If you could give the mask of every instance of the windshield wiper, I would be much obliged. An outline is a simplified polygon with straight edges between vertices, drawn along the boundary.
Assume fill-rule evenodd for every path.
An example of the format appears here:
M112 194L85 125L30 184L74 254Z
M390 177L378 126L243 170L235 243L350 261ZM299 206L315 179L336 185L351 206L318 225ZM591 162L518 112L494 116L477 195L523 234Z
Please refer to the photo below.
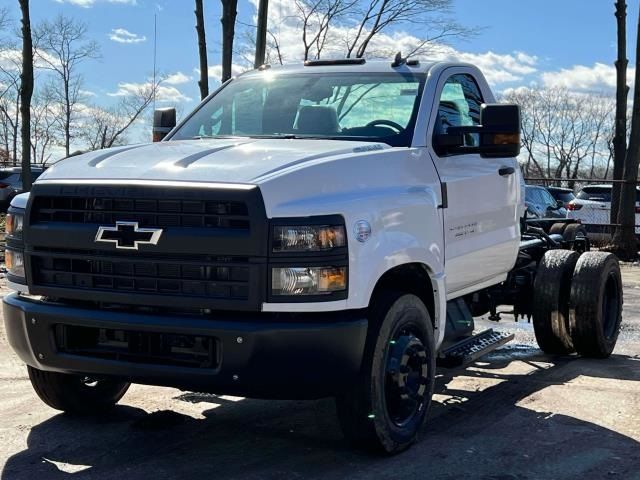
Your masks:
M236 139L243 138L243 137L231 135L200 135L191 137L189 138L193 140L210 139Z

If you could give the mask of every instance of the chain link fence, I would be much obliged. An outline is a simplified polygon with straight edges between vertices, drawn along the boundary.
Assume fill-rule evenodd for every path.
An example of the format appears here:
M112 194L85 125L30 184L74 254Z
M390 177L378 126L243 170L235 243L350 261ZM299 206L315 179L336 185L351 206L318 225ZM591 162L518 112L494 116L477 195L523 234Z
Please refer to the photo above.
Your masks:
M553 196L553 186L571 190L577 198L565 205L567 218L579 220L584 225L591 240L604 243L610 240L614 230L619 224L611 222L611 208L612 186L615 183L623 184L628 182L624 180L600 179L586 179L525 177L526 184L550 188ZM638 190L636 205L636 234L640 237L640 190ZM632 182L637 188L640 182Z

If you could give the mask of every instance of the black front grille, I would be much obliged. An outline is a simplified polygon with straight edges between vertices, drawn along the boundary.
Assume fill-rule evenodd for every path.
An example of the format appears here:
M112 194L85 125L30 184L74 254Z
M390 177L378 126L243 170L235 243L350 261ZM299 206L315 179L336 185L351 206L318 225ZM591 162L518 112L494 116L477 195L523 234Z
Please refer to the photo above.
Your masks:
M42 182L34 185L26 218L24 234L27 274L30 291L35 294L63 300L96 302L106 305L181 309L185 311L226 310L259 310L265 296L267 249L267 219L260 191L256 188L217 188L205 185L156 185L152 183L129 185L60 184ZM136 222L140 228L152 228L162 230L156 244L141 243L136 251L119 249L120 243L95 241L101 227L114 227L119 222Z
M134 331L63 325L56 325L54 330L57 350L61 352L74 355L135 363L209 369L217 369L219 362L219 354L218 341L211 337L180 334Z
M117 221L136 221L141 226L151 226L159 228L176 227L241 229L249 229L249 217L247 204L236 201L131 198L87 198L67 196L41 196L34 199L32 223L53 222L61 222L87 224L113 224Z
M116 256L105 256L99 252L48 251L34 253L31 257L35 284L49 287L165 295L200 297L215 299L248 300L249 295L250 266L247 258L232 258L208 257L186 260L183 256L173 261L159 258L126 255Z

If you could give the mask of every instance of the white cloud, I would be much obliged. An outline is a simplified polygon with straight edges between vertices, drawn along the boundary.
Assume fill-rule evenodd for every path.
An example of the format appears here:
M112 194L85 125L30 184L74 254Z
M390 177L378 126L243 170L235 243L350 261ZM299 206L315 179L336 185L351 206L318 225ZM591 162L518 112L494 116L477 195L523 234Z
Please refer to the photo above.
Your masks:
M576 90L592 92L597 91L613 91L616 87L616 71L614 66L601 63L596 63L592 66L576 65L570 68L566 68L555 71L541 73L542 84L546 87L562 87ZM633 67L628 69L628 82L632 87L634 79L635 71Z
M156 101L161 102L170 103L174 104L184 102L190 102L192 99L181 92L174 86L169 86L159 85L156 94ZM118 84L118 89L114 92L109 93L106 95L113 97L121 97L131 95L137 95L141 91L145 89L151 88L152 83L150 82L142 83L122 82Z
M208 67L208 77L217 81L220 81L222 76L222 66L219 64ZM233 63L232 68L232 76L236 76L247 70L247 68ZM194 71L198 76L200 74L200 70L197 68L195 68Z
M22 62L22 52L18 49L8 49L6 50L0 50L0 68L8 72L16 72L20 71ZM59 65L58 60L46 52L40 51L34 59L34 67L37 69L42 69L47 67L50 65ZM47 61L44 61L45 57Z
M523 81L538 72L538 57L520 51L508 52L500 52L490 51L482 53L469 53L435 42L422 46L424 41L409 30L399 29L395 31L384 31L374 36L367 50L366 58L392 59L396 52L400 51L406 54L418 49L419 54L415 57L425 61L457 61L471 63L478 66L482 70L488 81L493 86ZM276 37L285 63L300 62L303 58L302 29L295 3L288 0L271 0L269 23L272 31ZM356 35L356 26L339 25L332 28L327 44L322 53L323 58L340 58L346 54L345 39L352 38ZM217 67L209 67L210 76L219 77ZM272 57L269 61L274 62L274 52L271 52ZM253 5L257 5L257 0L250 0Z
M58 3L66 3L74 5L85 8L91 8L94 4L99 2L104 3L120 4L129 5L137 5L137 0L54 0Z
M146 41L146 36L139 35L131 32L123 28L114 28L108 35L111 40L120 43L129 44L140 43Z
M186 83L191 81L193 78L181 72L177 72L170 75L165 78L162 82L163 84L174 85L178 85Z

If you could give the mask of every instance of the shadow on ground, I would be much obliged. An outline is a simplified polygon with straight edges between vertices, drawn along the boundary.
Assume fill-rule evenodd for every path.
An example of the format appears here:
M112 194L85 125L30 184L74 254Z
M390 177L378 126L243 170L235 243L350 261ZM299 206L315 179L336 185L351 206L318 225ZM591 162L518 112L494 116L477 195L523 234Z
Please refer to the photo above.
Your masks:
M228 401L211 395L185 394L177 397L180 401L211 403L202 420L172 412L149 412L121 405L108 417L92 421L77 419L60 414L34 427L28 436L26 449L7 460L1 479L112 478L130 479L193 478L329 478L532 479L563 479L640 478L640 444L634 439L590 422L569 416L536 411L522 406L522 400L550 386L564 384L580 376L640 382L640 362L637 358L615 356L606 361L519 355L517 360L536 367L530 374L506 374L501 371L514 359L499 356L489 365L449 372L439 378L438 391L453 398L434 406L424 439L408 451L392 458L379 458L350 448L343 440L334 417L335 411L331 399L314 402ZM494 386L481 391L454 390L457 376L495 382ZM538 368L538 361L546 362L548 368Z

